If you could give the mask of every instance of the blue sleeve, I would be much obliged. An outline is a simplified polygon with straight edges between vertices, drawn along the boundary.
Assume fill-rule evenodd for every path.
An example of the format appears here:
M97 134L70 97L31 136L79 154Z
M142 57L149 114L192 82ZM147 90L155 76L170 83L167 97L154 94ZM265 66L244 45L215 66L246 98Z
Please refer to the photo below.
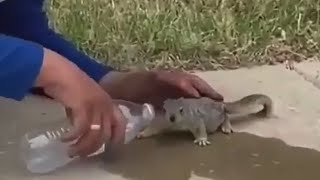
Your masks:
M39 43L45 47L54 51L65 57L74 63L96 81L99 81L102 77L113 69L113 68L103 65L92 59L83 53L79 51L69 42L49 28L48 21L46 14L43 10L43 4L44 0L22 0L8 0L0 4L0 28L6 33L10 35L28 40ZM6 18L2 20L1 18Z
M34 43L11 37L3 35L0 35L0 96L7 98L14 99L18 101L22 100L29 91L33 86L42 66L44 50L40 45Z

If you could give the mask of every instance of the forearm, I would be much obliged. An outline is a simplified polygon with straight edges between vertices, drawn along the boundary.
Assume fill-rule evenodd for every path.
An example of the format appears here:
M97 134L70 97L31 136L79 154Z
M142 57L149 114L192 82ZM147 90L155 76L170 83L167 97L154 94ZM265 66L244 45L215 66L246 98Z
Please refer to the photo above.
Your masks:
M30 38L30 40L41 44L45 47L54 51L63 56L67 59L71 61L75 64L83 71L89 76L97 82L99 82L103 76L104 76L114 69L108 66L105 66L92 59L88 56L76 49L71 43L64 39L62 37L51 30L49 30L40 37L38 36L39 37Z
M103 76L99 82L100 86L106 91L107 91L112 98L119 98L117 94L117 92L119 92L122 90L118 88L117 87L119 82L122 82L124 80L126 73L117 71L112 71L110 72L104 76ZM111 87L113 88L110 88ZM117 88L114 88L115 87Z
M22 1L18 0L10 0L3 3L2 9L0 9L0 31L7 34L41 44L44 47L54 51L76 64L79 68L96 81L99 82L101 78L114 69L110 68L112 67L102 65L93 59L76 49L71 42L69 42L60 35L55 32L49 28L46 13L42 11L43 0L36 1L30 0L26 0ZM1 17L7 18L3 20Z
M104 89L104 90L108 92L111 97L117 99L121 99L135 102L139 102L139 98L136 97L141 97L145 96L144 91L141 91L141 87L144 87L145 85L155 81L157 77L156 73L152 73L155 71L141 71L123 72L119 72L113 71L101 79L100 84Z
M37 78L40 72L41 67L43 63L43 58L44 52L42 46L31 42L8 36L0 35L0 92L0 96L20 101L26 96L31 88L35 86Z
M62 84L66 78L65 74L69 80L74 73L70 71L83 73L76 65L60 55L48 49L44 48L40 45L36 43L9 36L1 35L0 36L0 96L20 101L29 93L30 89L37 87L47 89L53 87L57 87Z

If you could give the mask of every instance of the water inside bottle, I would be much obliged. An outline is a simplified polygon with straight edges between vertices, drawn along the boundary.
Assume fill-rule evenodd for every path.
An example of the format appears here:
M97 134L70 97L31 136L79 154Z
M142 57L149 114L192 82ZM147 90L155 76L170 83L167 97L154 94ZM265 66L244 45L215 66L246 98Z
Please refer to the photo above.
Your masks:
M60 137L65 133L71 129L67 128L57 128L55 129L47 130L43 131L39 130L27 133L22 139L21 144L21 156L25 163L28 170L34 173L48 173L57 169L64 166L75 159L68 157L68 152L69 144L60 141ZM128 103L125 105L118 105L123 114L128 122L126 131L125 136L125 144L126 144L133 140L141 130L147 126L155 117L155 113L152 105L146 104L140 105L136 105L133 103ZM102 153L106 147L102 146L99 150L89 156L96 155Z
M35 173L47 173L57 168L65 165L73 160L73 159L68 156L68 151L69 145L60 141L60 137L69 129L65 128L60 128L56 129L42 132L36 131L28 133L23 137L21 145L21 153L23 160L24 160L28 170Z

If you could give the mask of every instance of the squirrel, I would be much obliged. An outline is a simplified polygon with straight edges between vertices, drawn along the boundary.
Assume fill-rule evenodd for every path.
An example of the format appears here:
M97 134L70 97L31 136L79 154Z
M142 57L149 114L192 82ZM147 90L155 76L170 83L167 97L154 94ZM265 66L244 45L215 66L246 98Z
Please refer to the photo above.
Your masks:
M234 132L231 125L231 121L229 115L252 111L252 107L256 107L263 106L263 109L258 112L248 113L249 114L255 114L264 117L270 117L273 113L273 101L269 96L262 94L251 94L232 102L218 102L206 97L198 98L189 98L169 99L165 100L163 105L164 113L157 112L159 114L155 116L160 121L156 121L149 126L140 133L137 138L146 138L167 131L190 131L195 138L194 143L200 146L206 146L211 144L207 137L208 134L211 134L219 130L226 134L229 134Z

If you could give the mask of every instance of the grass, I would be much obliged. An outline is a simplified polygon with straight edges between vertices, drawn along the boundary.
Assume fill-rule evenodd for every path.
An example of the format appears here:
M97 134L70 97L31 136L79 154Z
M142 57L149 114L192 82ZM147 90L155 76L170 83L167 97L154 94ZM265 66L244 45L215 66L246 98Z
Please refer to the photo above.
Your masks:
M69 40L75 43L77 47L101 61L120 68L126 68L134 66L152 68L176 68L188 70L194 69L201 70L213 70L265 64L275 64L280 63L287 59L292 59L300 61L313 57L318 57L320 37L320 1L316 0L129 0L93 0L89 1L79 0L65 0L61 1L48 1L48 13L52 20L52 25Z

